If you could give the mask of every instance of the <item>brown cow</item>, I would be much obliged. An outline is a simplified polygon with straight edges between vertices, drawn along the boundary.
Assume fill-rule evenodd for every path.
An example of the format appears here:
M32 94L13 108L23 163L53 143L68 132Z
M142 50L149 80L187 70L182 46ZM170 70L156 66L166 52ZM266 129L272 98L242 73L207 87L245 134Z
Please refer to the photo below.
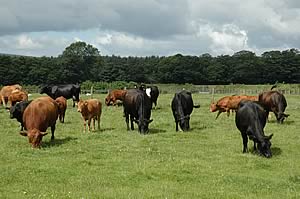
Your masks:
M124 99L125 93L126 95L126 90L121 90L118 89L110 91L106 98L105 99L105 103L107 106L111 105L111 103L115 106L117 104L117 100L123 101Z
M9 96L8 99L9 104L12 106L14 106L17 102L24 101L28 101L28 96L27 92L16 89L17 90L13 90Z
M223 97L217 101L217 103L212 102L210 106L210 111L213 112L219 111L216 117L216 120L222 112L227 112L227 116L229 116L230 112L230 110L235 111L236 111L241 100L246 100L257 101L259 97L255 96L239 95L233 95L231 96L227 96Z
M2 104L3 102L4 107L6 107L6 103L8 102L8 99L12 92L13 91L17 89L20 90L22 90L22 87L18 84L14 84L16 85L11 85L5 86L1 89L0 93Z
M86 100L79 100L78 105L77 103L78 108L78 112L80 112L83 120L84 122L84 132L86 132L86 120L88 120L88 130L90 133L90 124L92 119L93 121L93 130L95 130L95 120L99 121L98 122L98 131L100 128L100 120L102 109L102 105L100 101L96 99L90 99Z
M59 114L59 119L61 123L64 123L65 114L67 107L67 102L66 98L65 98L62 96L55 99L56 103L57 101Z
M276 117L278 123L283 123L284 119L289 116L289 114L285 114L284 112L287 106L287 103L285 98L283 94L277 91L267 91L260 94L259 95L259 101L264 107L268 116L270 111L274 113Z
M54 133L55 129L56 121L58 117L58 106L56 102L52 99L49 97L41 97L34 100L28 105L23 114L23 119L24 127L27 131L20 132L21 135L26 136L28 137L29 141L33 148L40 147L43 136L47 135L46 131L48 127L51 127L51 134L52 132L51 140L55 139L54 138Z

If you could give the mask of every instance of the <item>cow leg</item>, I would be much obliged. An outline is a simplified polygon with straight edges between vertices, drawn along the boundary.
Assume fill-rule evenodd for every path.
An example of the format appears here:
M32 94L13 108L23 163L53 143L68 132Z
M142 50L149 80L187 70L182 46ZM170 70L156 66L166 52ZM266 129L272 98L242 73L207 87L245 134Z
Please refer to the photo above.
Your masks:
M243 153L249 152L248 151L247 145L248 139L247 134L246 133L242 133L243 145Z
M130 121L131 119L130 123L131 121L131 130L134 130L134 126L133 121L134 117L132 116L130 116Z
M90 119L89 117L88 122L88 130L90 133L90 131L91 117Z
M257 142L253 141L254 145L253 146L254 151L257 151L256 143Z
M2 96L2 102L4 107L6 107L6 104L4 96Z
M65 113L66 112L63 112L62 117L62 123L64 123Z
M127 125L127 131L129 131L130 130L129 125L129 114L128 114L124 112L125 116L125 120Z
M98 126L98 130L100 130L100 116L99 114L97 118Z
M83 117L84 127L84 132L86 132L86 121Z
M217 119L222 112L222 111L219 110L219 111L215 119Z
M97 117L95 117L92 119L93 123L93 129L95 132L95 121Z
M178 128L178 122L177 121L175 122L176 126L176 133L179 129Z
M73 98L73 107L75 107L75 102Z
M55 128L55 124L51 126L51 132L52 136L51 134L51 140L54 140L54 136Z
M227 112L227 117L231 116L230 115L230 110L225 111Z

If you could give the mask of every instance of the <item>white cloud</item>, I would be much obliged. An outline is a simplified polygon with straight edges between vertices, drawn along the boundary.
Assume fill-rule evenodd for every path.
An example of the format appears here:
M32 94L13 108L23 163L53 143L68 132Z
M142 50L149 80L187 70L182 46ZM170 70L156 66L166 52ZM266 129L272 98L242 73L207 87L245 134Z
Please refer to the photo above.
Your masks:
M33 41L29 36L25 35L19 35L21 36L17 37L16 48L19 49L26 49L28 50L40 48L42 47L42 45L36 41Z

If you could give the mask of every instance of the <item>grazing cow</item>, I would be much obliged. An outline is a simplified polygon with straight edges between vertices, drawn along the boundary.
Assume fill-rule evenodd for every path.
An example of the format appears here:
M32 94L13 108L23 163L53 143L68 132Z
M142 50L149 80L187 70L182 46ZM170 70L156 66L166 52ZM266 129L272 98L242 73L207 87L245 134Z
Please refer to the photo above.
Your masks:
M273 135L272 133L269 137L264 135L264 129L266 122L267 118L267 114L262 106L257 102L242 100L239 105L236 115L235 122L237 127L241 133L243 141L243 153L248 151L247 145L248 141L248 138L254 142L254 150L256 150L256 145L257 143L258 152L268 158L272 156L271 149L270 151L271 144L270 140Z
M26 108L31 102L32 100L30 101L22 101L18 103L17 103L13 106L11 106L10 111L10 117L11 119L16 118L19 123L20 121L21 127L21 131L22 131L24 127L23 120L23 114Z
M29 141L33 148L40 147L43 136L47 135L46 131L48 127L51 127L51 140L53 140L54 136L56 121L58 117L58 106L56 102L52 99L49 97L41 97L34 100L29 104L25 110L23 115L23 119L24 127L27 131L23 131L19 133L22 135L28 137Z
M108 107L109 105L110 107L111 103L115 106L117 104L117 100L119 100L123 102L125 93L126 93L126 90L121 90L118 89L110 91L106 98L105 99L105 103Z
M65 114L67 107L67 102L66 98L65 98L62 96L59 97L55 99L55 100L58 105L59 117L60 122L63 123L64 123Z
M73 98L73 107L75 107L75 101L78 102L79 102L80 86L81 85L75 84L64 84L62 85L50 85L42 87L40 93L41 94L45 93L53 99L55 99L61 96L65 97L67 99Z
M192 114L193 108L198 108L201 106L194 106L194 105L191 92L184 90L183 89L182 91L175 93L171 106L172 110L176 125L176 131L178 131L178 122L180 127L183 131L188 131L190 128L190 123L189 125L190 117L191 112Z
M8 98L8 102L12 105L10 106L13 106L18 102L24 101L28 101L28 96L27 92L16 89L17 90L13 90L9 96Z
M267 116L268 115L270 111L274 113L276 117L278 123L283 123L284 119L289 116L289 114L285 114L284 112L287 106L287 103L285 98L284 95L277 91L267 91L260 94L259 95L259 101L264 107L267 112Z
M128 89L124 97L123 105L124 109L124 113L126 120L125 119L127 126L127 130L130 130L129 127L129 117L130 115L131 125L131 130L134 130L134 128L133 121L137 123L138 125L139 132L142 134L147 134L149 131L148 127L150 122L154 121L151 119L150 121L151 114L152 104L150 99L146 94L145 92L137 89Z
M16 85L12 85L4 86L0 91L1 100L4 106L5 108L6 106L7 101L8 103L8 99L12 92L12 91L17 90L22 90L22 87L18 84L14 84Z
M147 88L146 89L146 94L150 97L151 101L151 103L154 103L154 108L156 108L157 104L157 99L159 95L159 90L157 86L151 86Z
M88 120L88 130L90 133L90 128L91 120L93 120L93 130L95 130L95 120L99 121L98 122L98 131L100 128L100 120L102 109L102 105L100 101L96 99L89 99L87 100L80 100L77 105L78 107L78 112L80 112L83 120L84 122L84 132L86 132L86 120Z
M258 97L256 96L238 95L233 95L231 96L227 96L223 97L217 101L217 103L212 102L210 106L210 111L213 112L219 111L216 117L216 120L222 112L227 112L227 116L229 116L230 112L230 110L235 111L237 110L239 102L242 100L258 101Z

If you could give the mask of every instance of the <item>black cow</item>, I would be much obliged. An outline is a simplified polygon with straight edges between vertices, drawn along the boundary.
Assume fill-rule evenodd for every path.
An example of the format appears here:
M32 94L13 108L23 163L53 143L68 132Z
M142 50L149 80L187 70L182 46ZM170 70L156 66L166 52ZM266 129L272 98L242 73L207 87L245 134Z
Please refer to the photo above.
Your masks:
M49 96L53 99L55 100L58 97L62 96L68 99L72 98L73 100L73 107L75 107L75 100L78 104L79 100L80 88L80 85L76 84L65 84L61 85L50 85L42 87L41 90L40 94L46 93Z
M146 94L145 92L137 89L129 89L124 96L123 106L124 108L124 114L126 119L127 129L128 131L129 129L129 117L130 115L131 125L131 130L134 130L133 120L134 121L138 124L139 132L143 134L145 134L149 132L148 126L153 120L151 119L150 121L152 105L150 99Z
M171 106L172 110L176 125L176 131L178 131L178 122L180 127L183 131L188 131L190 128L189 119L190 121L190 114L192 113L193 109L194 108L198 108L201 106L194 106L194 104L192 98L191 92L185 90L175 93Z
M159 90L157 86L150 86L146 88L146 94L150 97L151 101L151 103L154 103L154 107L155 109L157 105L157 101L159 94Z
M272 157L271 148L270 150L271 144L270 139L272 138L273 134L269 136L264 136L264 129L266 122L267 118L267 114L263 107L257 102L243 100L239 104L236 114L235 122L237 127L241 133L243 141L243 153L248 151L247 145L248 141L248 138L254 142L254 150L256 150L256 145L257 143L258 152L268 158Z
M29 104L30 104L32 100L28 101L22 101L18 103L17 103L13 106L11 106L10 111L10 117L11 119L16 118L19 123L20 121L21 127L21 131L22 131L24 127L23 120L23 115L24 111Z
M259 101L264 107L267 112L267 116L268 115L270 111L275 113L276 118L278 123L283 123L284 119L289 116L289 114L285 114L284 112L287 106L287 103L285 98L283 94L277 91L267 91L260 94L259 95Z

